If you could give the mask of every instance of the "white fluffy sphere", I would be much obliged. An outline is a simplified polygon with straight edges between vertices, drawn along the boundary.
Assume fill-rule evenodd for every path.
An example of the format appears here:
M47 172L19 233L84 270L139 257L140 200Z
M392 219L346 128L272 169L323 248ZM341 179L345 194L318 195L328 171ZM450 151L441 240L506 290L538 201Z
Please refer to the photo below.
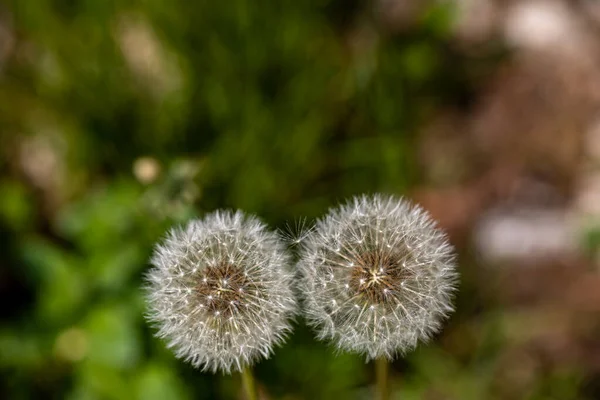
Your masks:
M153 267L147 274L147 300L149 311L147 317L158 329L157 336L165 339L177 356L204 370L228 372L242 369L262 357L269 357L275 345L282 343L290 328L290 318L297 308L291 286L293 275L289 270L290 259L280 238L255 217L245 215L241 212L217 211L200 220L192 220L184 227L171 230L164 241L156 246L151 262Z
M316 328L319 338L333 340L339 349L365 354L368 359L383 357L391 359L396 355L413 349L420 340L425 341L440 329L442 320L453 310L451 302L457 281L453 249L445 235L423 209L403 199L391 196L376 195L357 197L345 204L330 210L303 239L299 266L302 276L300 285L304 298L307 321Z

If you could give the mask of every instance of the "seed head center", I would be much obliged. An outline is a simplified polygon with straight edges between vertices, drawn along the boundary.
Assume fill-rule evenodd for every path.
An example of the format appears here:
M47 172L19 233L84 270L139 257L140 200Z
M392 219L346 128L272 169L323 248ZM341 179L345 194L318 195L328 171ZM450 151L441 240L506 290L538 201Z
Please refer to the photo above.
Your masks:
M359 295L371 303L380 303L385 301L385 295L392 286L392 282L390 281L390 277L386 272L386 267L364 267L356 266L352 272L350 282L350 287Z
M199 300L205 311L213 314L219 317L229 317L238 312L241 308L246 306L248 292L252 290L253 286L249 278L237 266L226 263L222 263L215 266L207 267L199 278L195 290Z
M409 275L403 266L400 258L389 255L383 255L376 252L364 254L357 258L359 262L355 262L350 274L350 278L348 284L354 294L367 303L372 305L384 303L392 301L392 295Z

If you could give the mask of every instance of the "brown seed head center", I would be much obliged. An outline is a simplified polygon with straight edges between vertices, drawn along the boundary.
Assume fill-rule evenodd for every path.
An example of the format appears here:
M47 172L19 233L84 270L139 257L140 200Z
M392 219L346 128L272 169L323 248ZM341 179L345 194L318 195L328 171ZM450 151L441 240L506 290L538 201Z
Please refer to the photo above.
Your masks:
M377 252L372 252L361 255L353 267L350 275L349 284L350 288L361 298L372 304L378 304L388 302L393 294L410 274L403 266L402 258L388 255L383 255Z
M229 317L237 312L243 307L247 306L245 299L254 286L245 273L235 266L227 263L223 263L216 266L207 267L199 278L198 282L195 288L197 295L206 311L211 313L219 317Z

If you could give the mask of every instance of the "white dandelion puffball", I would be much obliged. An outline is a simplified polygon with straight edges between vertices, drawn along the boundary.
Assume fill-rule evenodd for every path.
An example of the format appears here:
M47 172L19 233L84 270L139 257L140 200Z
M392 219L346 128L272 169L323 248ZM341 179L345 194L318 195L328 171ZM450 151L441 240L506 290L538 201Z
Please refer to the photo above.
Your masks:
M303 239L299 266L302 276L300 287L304 297L305 314L309 323L317 329L319 339L332 339L339 349L366 354L367 360L382 357L391 359L414 348L420 340L425 341L440 329L442 320L453 310L451 302L457 281L453 250L445 235L423 209L403 199L384 195L356 197L345 204L330 210Z
M267 358L272 352L274 346L282 343L291 328L289 319L295 313L296 303L291 286L293 275L289 269L290 260L283 242L258 219L239 212L217 211L200 220L192 220L184 227L171 230L164 241L156 246L151 262L154 267L147 273L147 286L148 320L158 327L157 336L166 339L168 347L174 350L176 356L202 369L230 373L232 369L240 371L261 357Z

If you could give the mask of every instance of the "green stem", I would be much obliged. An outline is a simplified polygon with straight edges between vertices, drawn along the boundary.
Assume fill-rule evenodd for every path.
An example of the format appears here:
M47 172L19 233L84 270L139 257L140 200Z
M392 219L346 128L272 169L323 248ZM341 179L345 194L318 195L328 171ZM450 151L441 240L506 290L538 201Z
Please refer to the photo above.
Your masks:
M386 357L380 357L375 360L376 376L376 381L377 399L382 400L389 400L388 374L389 365Z
M246 366L241 372L244 391L246 400L258 400L258 397L254 377L250 368Z

